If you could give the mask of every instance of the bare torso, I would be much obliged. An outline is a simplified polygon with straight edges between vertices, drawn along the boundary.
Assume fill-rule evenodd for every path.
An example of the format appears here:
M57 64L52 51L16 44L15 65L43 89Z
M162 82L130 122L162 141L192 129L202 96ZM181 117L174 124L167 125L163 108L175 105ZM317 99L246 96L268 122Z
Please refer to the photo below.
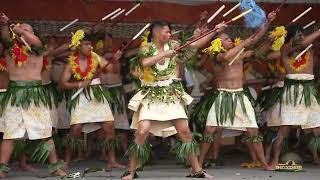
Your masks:
M0 71L0 89L7 89L9 82L9 76L8 72L2 71Z
M50 59L48 59L49 63L48 61L49 64L47 65L51 68L48 69L44 69L44 67L41 73L42 80L42 84L47 84L51 82L52 80L51 81L52 67L52 60Z
M14 60L11 59L7 61L7 67L9 74L10 81L11 80L15 81L20 80L41 80L41 72L43 64L43 56L39 56L31 55L27 58L29 59L20 67L16 66Z
M233 64L229 66L227 62L224 62L220 64L215 64L214 70L214 74L216 75L216 83L217 88L232 89L237 89L242 88L243 84L243 61L241 60L236 60Z
M107 73L102 73L100 77L101 83L107 85L111 85L118 84L122 83L121 69L120 68L121 66L119 62L117 62L114 64L109 65ZM113 57L113 54L111 53L106 53L104 56L105 59L109 59Z
M55 63L52 65L51 78L52 80L56 82L59 82L61 76L63 72L64 66L64 64L62 63Z

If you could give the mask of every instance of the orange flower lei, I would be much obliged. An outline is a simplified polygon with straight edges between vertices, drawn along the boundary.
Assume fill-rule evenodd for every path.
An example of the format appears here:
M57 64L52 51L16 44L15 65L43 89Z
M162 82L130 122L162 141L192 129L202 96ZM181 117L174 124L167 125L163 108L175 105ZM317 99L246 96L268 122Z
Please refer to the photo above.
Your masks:
M5 60L1 58L0 59L0 71L7 71L7 64Z
M99 64L99 57L96 53L92 52L91 53L87 58L87 66L85 71L83 72L81 71L79 61L78 54L79 53L75 51L70 55L68 59L71 66L72 72L73 75L76 80L91 80L95 74L98 66Z
M16 40L15 39L14 45L12 51L12 56L15 62L15 63L16 66L20 67L27 61L28 57L29 56L27 47L23 45Z
M311 54L309 50L308 52L307 52L303 55L302 55L300 59L296 60L295 59L293 56L288 62L289 66L290 66L290 68L297 72L300 72L304 70L309 64Z

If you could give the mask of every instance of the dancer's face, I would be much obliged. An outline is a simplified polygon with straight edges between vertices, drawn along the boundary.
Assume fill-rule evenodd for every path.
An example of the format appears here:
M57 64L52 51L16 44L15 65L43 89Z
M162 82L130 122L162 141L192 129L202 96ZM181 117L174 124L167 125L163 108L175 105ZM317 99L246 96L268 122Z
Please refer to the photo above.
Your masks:
M92 45L91 41L83 40L80 45L79 50L80 53L86 56L89 56L92 50Z
M154 37L157 39L162 42L168 42L170 40L171 36L171 32L169 27L167 26L162 26L164 27L159 27L154 30Z
M226 49L230 49L234 47L234 43L233 42L229 36L228 34L223 33L219 35L219 37L222 41L222 46Z
M304 36L303 32L299 31L297 31L295 35L291 40L290 42L294 44L300 44L300 43L305 36Z

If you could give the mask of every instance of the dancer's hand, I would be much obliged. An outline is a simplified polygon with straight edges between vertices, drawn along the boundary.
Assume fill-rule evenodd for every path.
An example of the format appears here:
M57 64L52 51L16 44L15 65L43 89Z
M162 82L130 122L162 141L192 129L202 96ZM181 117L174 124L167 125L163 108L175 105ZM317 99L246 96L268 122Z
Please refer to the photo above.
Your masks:
M117 61L122 57L123 53L121 50L119 50L114 54L113 58L116 62Z
M7 24L9 20L9 19L6 15L5 13L0 13L0 23L3 24Z
M175 50L166 50L168 51L164 51L162 54L164 58L169 58L173 56L177 53Z
M83 87L84 88L90 85L91 84L91 80L85 80L80 82L80 87Z
M268 16L268 21L270 22L274 21L277 15L278 14L274 11L273 11L269 13Z
M227 26L224 21L222 23L218 24L217 24L215 28L217 29L217 32L221 32L224 31L224 30Z
M202 32L205 32L203 31L199 28L198 28L194 30L193 35L195 37L199 37L200 36Z
M200 21L202 21L206 19L208 17L209 13L207 11L203 11L200 15Z

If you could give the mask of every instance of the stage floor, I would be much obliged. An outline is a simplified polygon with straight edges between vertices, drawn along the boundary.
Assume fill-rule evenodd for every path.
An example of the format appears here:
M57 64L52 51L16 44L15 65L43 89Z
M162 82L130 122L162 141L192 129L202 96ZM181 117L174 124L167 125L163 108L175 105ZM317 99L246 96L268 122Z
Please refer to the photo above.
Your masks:
M290 180L320 180L320 166L316 166L309 164L304 165L306 172L293 173L279 172L271 172L265 171L258 169L243 169L239 167L239 163L243 162L243 158L229 159L228 157L228 161L225 161L225 166L221 168L217 169L212 168L206 169L210 174L216 177L213 179L222 180ZM165 180L170 179L174 180L183 179L191 179L189 178L183 178L188 174L188 170L179 165L176 165L176 162L172 160L155 160L152 166L146 166L142 172L138 172L139 179L152 180ZM11 165L12 169L8 176L8 179L27 180L39 179L34 176L47 175L47 170L45 167L41 168L39 166L39 172L35 174L24 172L17 169L15 164ZM116 179L120 179L120 177L124 171L119 169L114 169L110 172L99 172L91 173L87 174L83 180L95 180ZM104 167L106 163L96 160L91 160L87 161L82 161L73 163L70 172L82 172L85 168L90 167ZM52 177L47 177L46 180L54 180L60 178Z

